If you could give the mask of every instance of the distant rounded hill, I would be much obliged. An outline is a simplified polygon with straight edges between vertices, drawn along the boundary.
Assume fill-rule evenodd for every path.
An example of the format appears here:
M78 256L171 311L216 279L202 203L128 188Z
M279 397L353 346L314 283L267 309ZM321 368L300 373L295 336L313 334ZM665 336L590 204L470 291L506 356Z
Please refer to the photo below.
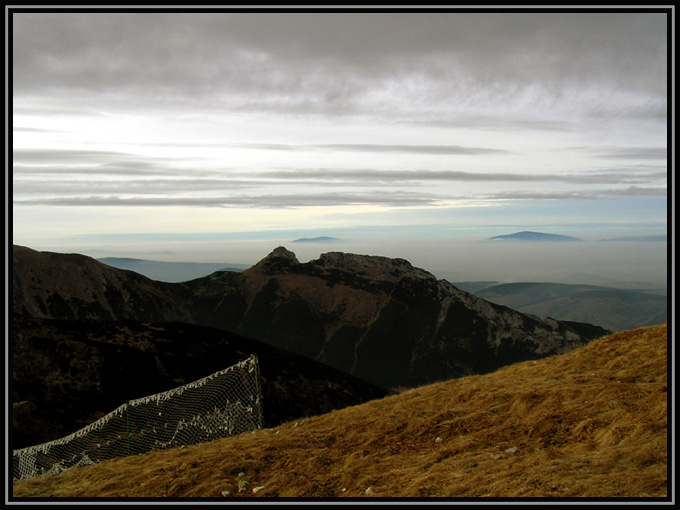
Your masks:
M295 243L332 243L341 241L341 239L325 236L310 238L300 238L291 242Z
M562 235L528 231L522 231L514 234L495 236L488 239L491 240L502 240L525 241L554 242L582 242L583 240L575 237Z

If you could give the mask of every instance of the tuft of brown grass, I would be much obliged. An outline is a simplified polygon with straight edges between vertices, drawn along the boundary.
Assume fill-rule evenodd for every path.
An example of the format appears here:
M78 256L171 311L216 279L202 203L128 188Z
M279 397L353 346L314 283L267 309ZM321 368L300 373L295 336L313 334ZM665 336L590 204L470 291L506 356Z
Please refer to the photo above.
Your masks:
M364 404L208 443L112 460L50 476L13 483L13 498L47 497L86 498L230 498L455 497L667 498L667 328L665 324L610 335L564 355L510 365L488 375L467 377L412 389Z

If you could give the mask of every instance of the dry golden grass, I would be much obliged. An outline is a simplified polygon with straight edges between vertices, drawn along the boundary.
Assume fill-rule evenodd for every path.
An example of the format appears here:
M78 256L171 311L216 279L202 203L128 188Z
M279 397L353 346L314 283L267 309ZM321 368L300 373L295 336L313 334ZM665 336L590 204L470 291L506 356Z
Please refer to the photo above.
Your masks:
M665 324L611 335L567 354L513 365L483 376L473 376L417 388L365 404L210 443L113 460L51 476L13 483L13 497L141 497L163 498L316 497L498 497L505 498L528 497L615 497L666 498L668 493L667 466L667 328ZM518 448L513 456L505 450Z

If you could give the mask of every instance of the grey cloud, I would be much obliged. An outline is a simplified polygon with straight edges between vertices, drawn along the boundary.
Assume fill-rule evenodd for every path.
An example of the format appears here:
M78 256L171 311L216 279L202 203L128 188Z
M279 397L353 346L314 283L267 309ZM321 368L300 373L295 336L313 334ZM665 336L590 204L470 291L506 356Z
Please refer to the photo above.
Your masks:
M497 172L487 173L482 172L415 170L400 170L390 171L369 169L351 170L325 169L315 170L285 170L264 172L260 175L279 180L316 179L331 181L340 180L346 182L364 181L411 182L441 181L462 182L556 182L575 184L618 184L630 182L648 182L657 180L665 175L658 172L645 172L627 171L608 172L603 171L573 174L568 173L538 174L501 173Z
M322 150L356 152L383 153L405 153L420 154L443 155L486 155L511 154L511 151L499 149L470 147L451 145L406 145L384 144L315 144L301 145L279 144L241 144L237 146L256 149L289 151L296 150Z
M666 160L668 156L668 149L665 147L627 147L625 148L616 148L607 153L599 154L599 157L617 159L653 159Z
M158 177L170 175L176 175L181 172L160 169L157 165L142 163L122 162L118 164L107 163L105 164L88 164L68 162L63 163L53 162L41 164L27 164L13 163L13 175L15 182L26 176L72 176L77 175L85 177L99 178L104 176L109 178L114 177L125 177L145 175L154 177Z
M473 172L449 170L378 170L369 168L357 169L335 169L331 168L266 170L254 172L232 168L201 170L178 166L172 168L165 166L163 162L132 159L112 162L86 163L92 159L97 161L120 158L120 154L93 151L80 157L79 152L60 151L57 157L37 151L29 151L25 160L40 166L14 163L14 191L27 190L29 185L21 179L33 176L45 176L39 182L31 181L31 190L36 193L41 187L46 192L68 185L74 189L107 186L109 190L131 191L147 188L151 194L154 186L168 191L185 189L204 190L239 188L266 185L277 186L300 185L376 186L417 185L429 182L514 183L532 182L559 183L578 185L607 184L647 184L666 179L667 174L654 169L609 171L605 170L577 173L535 173L525 174L506 172ZM60 177L71 175L68 181L50 180L49 176ZM106 181L94 179L106 176ZM291 146L283 145L283 151Z
M576 190L516 190L460 196L448 194L443 190L437 195L392 189L388 191L379 189L381 185L409 184L413 185L431 180L454 180L484 182L528 182L557 181L556 176L526 176L510 174L487 174L479 175L461 172L432 172L414 171L392 172L370 171L316 171L312 172L287 172L290 180L283 178L286 172L265 172L254 179L248 179L245 172L232 178L216 179L131 179L116 181L70 180L52 181L18 181L14 183L14 205L33 204L71 206L170 206L286 208L291 207L349 205L378 205L394 207L431 206L446 200L480 199L485 200L595 200L607 196L662 196L667 194L666 188L661 187L632 185L626 188ZM254 195L232 192L265 185L276 187L290 184L312 184L321 187L373 187L370 192L339 191L335 192L279 193ZM615 186L628 182L649 183L638 176L630 176L629 180L606 174L586 182L582 176L563 177L563 182L584 184L605 183Z
M282 208L290 208L316 206L355 205L373 205L393 207L424 206L437 204L442 198L433 195L394 191L382 193L324 193L263 195L212 197L137 197L126 198L117 196L98 196L94 195L75 197L30 198L15 200L13 205L103 206L168 206L233 207Z
M435 154L448 155L457 155L455 154L468 155L503 154L508 154L512 151L498 149L455 146L415 145L390 145L368 144L327 144L318 147L335 150L348 151L371 152L400 153Z
M49 133L58 132L57 130L41 128L14 126L12 129L13 132L17 132L24 133L22 132L31 133Z
M272 189L291 186L303 186L359 188L374 188L380 193L379 188L420 186L429 183L558 183L579 186L602 184L617 186L624 184L638 185L648 189L666 178L666 174L655 169L604 170L576 173L551 173L473 172L449 170L378 170L369 168L357 169L333 169L329 168L264 170L255 172L234 168L202 170L182 166L170 158L161 161L135 157L131 154L102 151L53 151L26 150L18 152L20 162L13 165L13 189L15 198L21 198L22 194L41 195L46 198L65 194L74 195L75 203L79 203L77 195L90 194L114 194L128 197L162 195L180 195L187 192L207 194L205 205L211 202L209 196L217 190L230 191L267 186ZM373 150L391 150L382 146L371 146ZM516 191L514 197L523 198L523 191ZM289 150L291 146L281 144L281 150Z
M26 175L49 174L61 175L70 174L90 175L94 177L137 176L143 175L160 177L165 176L180 175L188 170L172 168L169 164L174 162L172 158L147 157L125 152L90 150L14 149L12 156L13 170L16 176ZM202 173L198 171L190 170L195 176Z
M132 155L122 153L107 151L77 150L54 150L53 149L14 149L12 155L15 162L26 164L61 163L65 162L75 164L86 162L107 161L113 158L128 158Z
M668 189L664 187L645 187L631 186L622 190L612 190L607 192L603 192L603 194L618 196L668 196Z
M506 131L510 130L515 131L549 131L566 132L575 131L576 127L572 122L557 119L549 120L522 118L519 115L512 118L494 116L490 116L485 114L479 114L474 116L466 115L461 115L451 119L450 116L443 116L439 118L433 113L432 118L426 120L414 118L403 121L412 125L417 125L450 128L460 128L479 129L499 131Z
M630 187L623 189L592 190L588 191L544 191L520 190L494 193L486 195L485 198L493 200L531 200L535 199L544 200L597 200L609 196L667 196L667 188L630 186Z
M413 79L428 84L429 101L465 98L480 91L503 98L536 83L544 83L542 90L556 97L567 87L613 83L618 88L659 97L666 96L666 16L661 13L318 13L96 13L65 12L57 14L23 13L13 14L13 84L15 93L23 94L41 89L102 92L126 91L153 98L182 93L187 98L233 96L235 106L248 97L252 103L296 111L343 111L377 105L366 92Z
M594 200L598 198L596 194L572 191L544 191L522 190L515 190L517 191L499 192L485 195L485 199L496 200L572 200L576 199L581 200Z
M605 104L600 104L584 110L584 116L599 119L621 119L644 120L654 120L660 122L666 123L668 119L668 105L667 100L659 98L659 100L640 105L636 104L623 104L616 102L609 102Z
M151 179L129 179L113 181L103 180L55 180L25 181L21 180L13 182L13 190L15 197L24 194L40 194L50 196L68 194L80 195L93 193L104 194L112 193L129 196L152 195L179 195L189 192L200 192L209 193L218 190L231 190L261 187L265 182L261 180L215 179L169 179L153 178Z
M12 108L12 113L30 116L35 115L48 116L74 116L94 118L100 118L106 115L104 108L105 100L102 96L96 97L91 94L84 93L77 98L77 102L74 102L73 91L67 88L60 91L54 87L47 88L43 86L35 95L29 95L27 90L23 86L13 89L14 101ZM27 100L22 101L25 97Z

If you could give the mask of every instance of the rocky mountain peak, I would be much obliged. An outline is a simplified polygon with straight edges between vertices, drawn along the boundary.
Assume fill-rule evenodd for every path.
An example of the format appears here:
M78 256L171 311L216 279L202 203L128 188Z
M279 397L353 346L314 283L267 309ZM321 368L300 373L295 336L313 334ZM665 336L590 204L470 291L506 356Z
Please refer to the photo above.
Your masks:
M296 257L295 253L289 250L282 246L279 246L272 251L264 260L271 258L281 258L288 259L292 261L297 264L299 262Z
M268 273L276 272L282 269L282 268L300 264L295 254L291 251L282 246L279 246L247 271L258 271Z
M354 274L376 280L386 280L395 281L400 279L405 276L409 276L415 278L435 278L431 273L415 267L405 259L353 254L340 252L331 252L320 255L319 259L310 263L311 264L328 269L340 270L344 272L350 272Z

